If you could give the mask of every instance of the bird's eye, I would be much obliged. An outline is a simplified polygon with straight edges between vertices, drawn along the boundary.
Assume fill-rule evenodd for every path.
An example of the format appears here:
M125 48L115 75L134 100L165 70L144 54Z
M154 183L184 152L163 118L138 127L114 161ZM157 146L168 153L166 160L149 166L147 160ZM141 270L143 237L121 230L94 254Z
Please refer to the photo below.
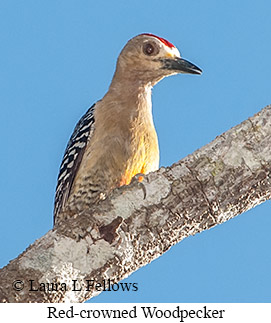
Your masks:
M147 42L149 43L145 43L143 46L143 53L146 55L150 56L152 55L156 55L158 52L157 48L154 45L154 44Z

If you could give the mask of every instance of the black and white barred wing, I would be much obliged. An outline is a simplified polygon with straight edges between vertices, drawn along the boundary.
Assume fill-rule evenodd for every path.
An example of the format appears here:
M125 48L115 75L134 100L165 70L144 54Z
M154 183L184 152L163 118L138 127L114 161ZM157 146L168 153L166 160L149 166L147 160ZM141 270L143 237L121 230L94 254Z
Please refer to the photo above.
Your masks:
M56 218L58 214L64 206L70 194L73 182L77 173L79 167L87 144L90 139L94 129L94 114L95 104L89 108L89 109L82 117L77 124L71 137L66 148L60 168L59 172L58 179L55 196L54 211L54 222L56 222Z

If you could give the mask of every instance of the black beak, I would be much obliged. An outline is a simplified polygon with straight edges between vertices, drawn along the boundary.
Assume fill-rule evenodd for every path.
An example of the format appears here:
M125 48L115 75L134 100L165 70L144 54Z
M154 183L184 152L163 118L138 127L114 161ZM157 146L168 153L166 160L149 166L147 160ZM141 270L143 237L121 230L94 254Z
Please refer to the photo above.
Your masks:
M162 68L175 71L179 73L198 74L200 75L202 72L202 70L195 65L186 60L182 58L176 57L177 58L162 59L162 64L163 62Z

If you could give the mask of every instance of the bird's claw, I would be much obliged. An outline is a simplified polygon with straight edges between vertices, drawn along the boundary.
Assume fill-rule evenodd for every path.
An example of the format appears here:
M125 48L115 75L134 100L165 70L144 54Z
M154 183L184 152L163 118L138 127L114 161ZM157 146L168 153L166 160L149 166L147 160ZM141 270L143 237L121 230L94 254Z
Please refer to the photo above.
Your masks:
M144 180L145 176L145 174L141 173L139 173L135 175L132 179L131 183L137 183L140 188L142 188L143 192L143 199L145 199L147 194L145 185L141 182Z

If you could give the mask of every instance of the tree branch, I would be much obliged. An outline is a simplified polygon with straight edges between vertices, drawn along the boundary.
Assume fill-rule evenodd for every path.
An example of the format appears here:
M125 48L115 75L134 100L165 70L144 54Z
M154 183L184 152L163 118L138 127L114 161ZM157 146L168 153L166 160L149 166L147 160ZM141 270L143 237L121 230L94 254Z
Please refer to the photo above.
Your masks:
M109 287L108 283L118 282L133 272L161 255L175 244L185 238L224 222L270 198L271 184L271 106L267 106L256 115L218 137L212 142L170 167L164 168L145 177L143 185L134 180L131 185L117 189L104 201L97 206L57 227L35 242L24 252L0 271L0 302L61 302L65 301L82 302L99 293L105 287ZM102 285L96 285L97 291L93 287L93 280Z

